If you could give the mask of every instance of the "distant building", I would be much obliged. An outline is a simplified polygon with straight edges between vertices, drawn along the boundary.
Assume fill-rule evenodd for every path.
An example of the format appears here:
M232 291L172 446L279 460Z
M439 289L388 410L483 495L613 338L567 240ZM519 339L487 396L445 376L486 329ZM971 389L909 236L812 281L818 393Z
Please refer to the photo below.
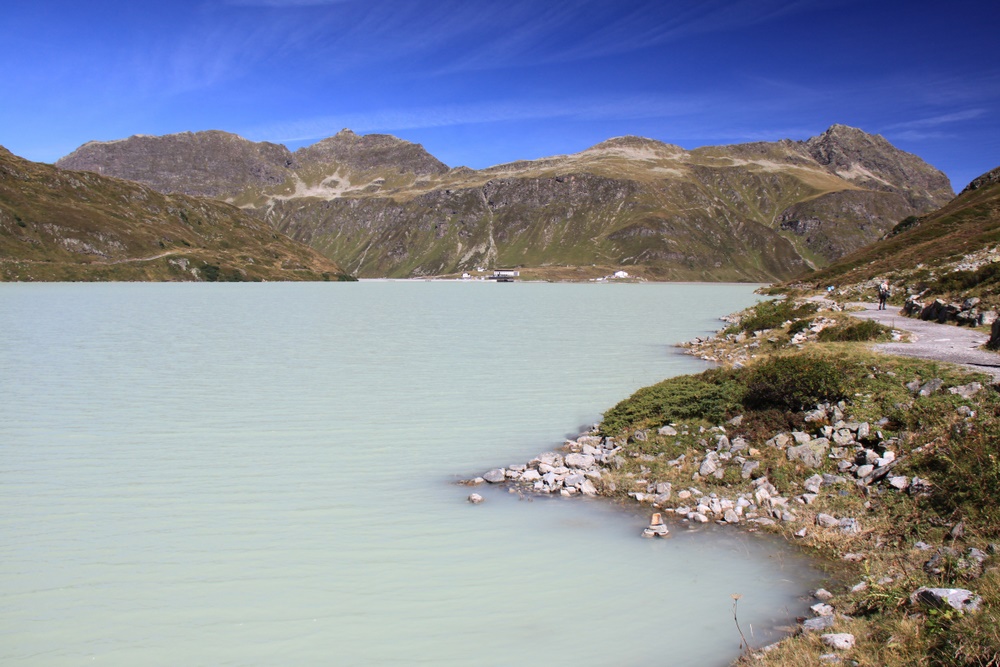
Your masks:
M494 270L493 279L499 282L513 282L515 278L519 276L519 271L511 269L497 269L499 270Z

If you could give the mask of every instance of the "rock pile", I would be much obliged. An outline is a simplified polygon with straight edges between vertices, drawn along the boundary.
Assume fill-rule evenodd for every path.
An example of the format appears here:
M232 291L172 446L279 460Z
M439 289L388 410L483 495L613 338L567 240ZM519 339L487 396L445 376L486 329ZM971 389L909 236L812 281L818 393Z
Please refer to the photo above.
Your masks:
M912 295L907 298L902 310L905 315L925 320L943 323L953 322L962 325L976 326L991 325L998 319L997 311L991 309L983 310L979 308L981 301L978 297L971 297L966 299L961 303L948 303L940 299L936 299L926 304L918 300L918 296Z
M892 473L905 458L899 452L899 438L888 437L879 429L889 421L885 418L873 423L848 419L846 402L818 404L803 417L814 429L777 433L763 443L764 447L783 450L787 460L815 470L835 461L836 473L814 474L798 482L803 493L784 497L761 471L761 452L740 435L729 436L726 425L700 430L696 456L682 455L665 463L681 475L689 471L693 485L677 490L671 482L656 482L637 477L631 480L636 490L621 490L637 502L647 504L692 524L717 523L765 526L800 521L801 509L814 503L821 493L839 493L836 488L854 484L868 494L876 485L881 491L926 495L931 489L928 480ZM652 462L658 457L627 450L625 439L602 437L593 429L565 442L561 450L545 452L525 463L494 469L465 483L510 484L516 491L567 496L594 496L618 492L607 473L623 468L626 456ZM863 531L859 519L820 513L809 524L850 534ZM698 482L707 479L744 481L729 496L700 490ZM909 386L918 396L944 390L942 380L934 379L925 382L915 381ZM686 425L665 425L656 434L668 438L690 437L691 433ZM978 383L949 388L950 392L967 398L982 388ZM651 436L644 430L631 434L633 442L643 442ZM738 428L738 417L727 425L730 429ZM804 528L795 534L802 538L809 532Z
M601 437L590 431L566 442L561 452L544 452L525 464L517 464L504 468L493 469L466 483L510 483L521 489L543 494L557 493L563 496L597 496L598 492L594 482L602 478L602 467L598 464L614 465L622 446L614 440Z

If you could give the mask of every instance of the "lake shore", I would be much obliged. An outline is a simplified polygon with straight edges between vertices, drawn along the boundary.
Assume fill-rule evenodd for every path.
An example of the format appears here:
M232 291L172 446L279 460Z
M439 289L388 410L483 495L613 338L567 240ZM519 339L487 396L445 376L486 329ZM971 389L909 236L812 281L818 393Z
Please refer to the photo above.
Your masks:
M768 646L751 646L740 663L783 665L860 660L860 664L937 664L932 656L960 644L970 656L997 652L1000 640L979 628L996 620L996 517L943 498L980 481L941 476L940 459L951 454L952 435L991 432L997 399L988 379L945 364L872 355L862 343L838 342L838 334L857 325L834 304L826 310L802 304L799 311L781 312L775 322L763 322L769 305L726 317L729 326L716 335L684 344L687 352L723 367L695 376L681 376L641 390L609 411L594 429L524 463L488 471L470 483L507 484L514 493L603 497L650 508L649 537L709 522L774 533L813 556L842 584L814 591L810 612L786 639ZM948 626L935 637L925 629L944 613ZM904 332L871 329L884 340L905 338Z

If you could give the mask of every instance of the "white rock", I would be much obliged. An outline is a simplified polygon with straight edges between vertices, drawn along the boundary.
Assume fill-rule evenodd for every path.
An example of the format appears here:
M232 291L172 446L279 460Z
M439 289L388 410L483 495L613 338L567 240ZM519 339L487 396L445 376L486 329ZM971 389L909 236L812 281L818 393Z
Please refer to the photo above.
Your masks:
M893 476L895 477L890 477L888 481L891 486L899 490L904 490L908 488L910 484L909 478L905 476Z
M855 643L855 636L849 633L832 633L830 634L825 634L821 636L821 641L826 645L837 650L848 650L854 647Z
M817 474L810 477L803 482L803 486L807 492L814 494L818 493L823 482L823 477Z
M485 498L478 494L474 493L469 495L467 499L470 503L474 504L478 504L483 502Z
M482 476L485 481L493 484L503 482L506 478L506 473L504 469L498 468L489 471Z
M819 600L825 602L831 600L834 595L825 589L821 588L816 590L813 594L814 597Z
M526 483L530 482L532 483L541 479L541 474L536 470L530 469L522 473L520 479L521 481Z
M935 588L919 587L910 597L912 603L928 607L941 608L945 606L949 606L964 613L978 611L981 601L981 597L966 589L944 588Z
M811 606L810 608L816 616L832 616L834 612L834 608L830 605L821 602Z
M594 456L585 454L577 454L574 453L566 455L564 459L566 466L572 468L593 468L596 463Z

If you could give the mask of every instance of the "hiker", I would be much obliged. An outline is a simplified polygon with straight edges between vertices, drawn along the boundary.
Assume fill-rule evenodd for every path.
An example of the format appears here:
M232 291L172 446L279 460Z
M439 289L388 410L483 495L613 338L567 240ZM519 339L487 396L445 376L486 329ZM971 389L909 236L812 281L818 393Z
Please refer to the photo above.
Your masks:
M878 310L886 310L886 302L890 295L890 287L887 281L882 281L878 288L879 304Z

